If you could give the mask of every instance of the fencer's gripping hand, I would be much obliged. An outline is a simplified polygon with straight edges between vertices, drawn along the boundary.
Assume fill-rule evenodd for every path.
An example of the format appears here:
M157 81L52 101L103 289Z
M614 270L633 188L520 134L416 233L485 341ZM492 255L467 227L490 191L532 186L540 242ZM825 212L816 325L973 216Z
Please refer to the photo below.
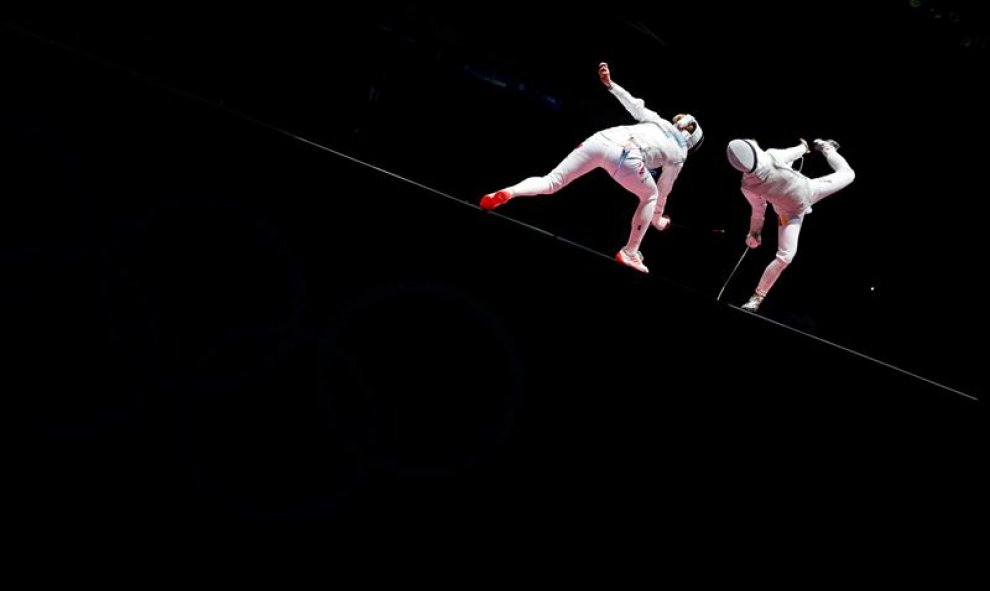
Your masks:
M598 71L599 77L602 82L608 89L612 89L612 82L608 65L604 62L599 64Z
M761 237L760 233L749 232L745 240L746 245L751 249L758 248L761 244Z
M668 230L671 225L671 218L665 215L661 215L661 216L654 218L653 223L654 227L658 230L662 232Z

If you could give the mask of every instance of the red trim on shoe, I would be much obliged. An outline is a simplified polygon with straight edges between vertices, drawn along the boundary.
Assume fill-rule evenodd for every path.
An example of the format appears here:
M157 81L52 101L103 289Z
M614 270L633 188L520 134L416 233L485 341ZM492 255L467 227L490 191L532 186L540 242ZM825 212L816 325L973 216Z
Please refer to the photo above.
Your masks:
M639 256L635 257L632 257L620 250L616 255L616 260L622 264L643 273L649 273L648 269Z
M484 195L480 202L480 208L488 210L492 210L501 205L507 202L510 198L508 191L503 190L490 194Z

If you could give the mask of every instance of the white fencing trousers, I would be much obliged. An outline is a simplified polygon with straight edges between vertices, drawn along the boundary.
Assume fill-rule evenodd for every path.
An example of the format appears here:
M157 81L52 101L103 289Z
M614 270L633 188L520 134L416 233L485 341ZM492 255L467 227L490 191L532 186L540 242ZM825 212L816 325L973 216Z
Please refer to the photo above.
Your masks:
M513 197L556 193L576 179L598 168L602 168L617 182L639 198L639 204L633 217L629 238L625 248L631 252L638 251L654 213L658 196L657 186L644 163L638 148L632 144L620 145L606 138L599 132L589 138L575 149L548 174L542 177L530 177L507 189Z
M824 154L827 161L834 172L828 175L810 180L810 186L812 191L811 204L815 204L822 199L831 195L852 183L855 177L855 173L843 156L833 149L829 149Z

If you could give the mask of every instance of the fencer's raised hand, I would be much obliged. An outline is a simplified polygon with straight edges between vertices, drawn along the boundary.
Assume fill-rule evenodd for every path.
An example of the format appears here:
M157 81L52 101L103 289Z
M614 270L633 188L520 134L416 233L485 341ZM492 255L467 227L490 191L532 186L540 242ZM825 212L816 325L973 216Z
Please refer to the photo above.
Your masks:
M811 149L809 143L803 138L799 138L800 143L804 145L805 149L805 154L811 153Z
M758 248L761 244L761 237L760 233L749 232L745 240L746 245L751 249Z
M610 89L612 88L612 82L608 65L604 62L600 63L598 68L598 72L600 79L605 86Z

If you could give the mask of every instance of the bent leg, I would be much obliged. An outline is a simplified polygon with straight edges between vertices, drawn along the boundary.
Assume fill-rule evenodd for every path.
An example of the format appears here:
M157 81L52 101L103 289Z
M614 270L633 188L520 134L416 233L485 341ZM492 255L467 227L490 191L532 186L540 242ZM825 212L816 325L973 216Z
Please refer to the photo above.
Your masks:
M762 298L770 291L782 272L792 261L797 251L800 232L804 215L790 217L780 216L778 230L778 249L775 257L766 268L757 286L755 293Z
M810 180L810 185L812 192L811 205L815 204L826 197L844 188L853 182L856 174L843 156L833 149L824 152L827 161L835 172L825 176Z
M613 179L629 191L636 195L639 200L639 204L633 216L630 233L625 249L629 252L635 252L639 250L644 236L654 215L659 193L656 183L643 162L638 150L633 150L624 160L613 176Z

